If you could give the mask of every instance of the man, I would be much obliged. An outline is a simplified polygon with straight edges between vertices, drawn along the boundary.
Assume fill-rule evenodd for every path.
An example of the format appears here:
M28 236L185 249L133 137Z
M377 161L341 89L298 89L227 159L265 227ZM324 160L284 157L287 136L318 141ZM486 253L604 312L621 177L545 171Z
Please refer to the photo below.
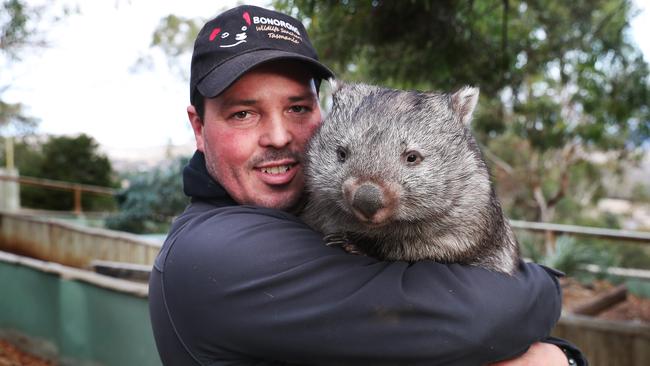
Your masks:
M520 356L503 364L568 365L568 359L559 347L581 362L579 351L561 340L546 338L559 316L561 304L555 273L533 264L522 264L519 272L511 277L474 267L424 261L415 263L383 262L324 246L322 237L290 213L300 209L304 182L302 158L307 142L321 122L317 93L319 81L334 75L318 61L302 23L286 15L252 6L241 6L225 12L206 24L197 37L192 61L190 121L196 137L197 152L183 172L185 192L193 202L175 222L155 264L150 281L150 309L157 346L164 365L273 364L367 365L398 364L453 365L478 365Z

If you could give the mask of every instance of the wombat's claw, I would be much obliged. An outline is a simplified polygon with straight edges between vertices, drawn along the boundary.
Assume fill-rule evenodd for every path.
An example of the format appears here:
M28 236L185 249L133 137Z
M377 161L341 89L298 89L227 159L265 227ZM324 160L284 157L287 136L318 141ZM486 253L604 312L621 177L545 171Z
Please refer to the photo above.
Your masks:
M325 244L330 247L339 247L348 253L352 254L361 255L365 255L365 253L359 249L359 248L348 239L346 233L332 233L324 236Z
M333 246L343 247L344 245L348 243L348 241L345 234L343 233L332 233L324 236L323 240L324 239L326 246L332 247Z

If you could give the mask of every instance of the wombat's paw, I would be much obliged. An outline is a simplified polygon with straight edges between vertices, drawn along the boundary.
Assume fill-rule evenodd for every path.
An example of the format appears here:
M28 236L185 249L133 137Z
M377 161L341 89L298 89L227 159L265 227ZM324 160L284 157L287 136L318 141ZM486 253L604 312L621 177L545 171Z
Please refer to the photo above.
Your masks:
M334 247L339 247L346 251L347 253L359 255L366 255L361 249L351 242L345 233L332 233L324 236L324 239L327 246Z

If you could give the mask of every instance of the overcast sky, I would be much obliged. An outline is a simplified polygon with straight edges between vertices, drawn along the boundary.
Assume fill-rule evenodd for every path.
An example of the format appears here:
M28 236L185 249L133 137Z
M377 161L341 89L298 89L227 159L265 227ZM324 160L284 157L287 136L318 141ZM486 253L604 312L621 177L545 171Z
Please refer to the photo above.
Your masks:
M235 5L236 1L166 0L95 0L80 2L80 14L69 17L52 29L42 29L52 47L37 52L26 54L21 63L12 64L9 75L0 70L0 81L6 82L9 76L12 87L2 95L7 102L21 102L29 107L29 114L40 119L38 132L59 135L85 133L92 136L108 150L128 150L172 144L185 144L193 139L185 111L189 99L187 82L171 72L162 61L150 70L131 71L141 54L148 52L152 34L160 19L169 13L191 17L212 17L222 8ZM650 9L650 0L636 0L637 5L644 11L632 21L633 35L650 63ZM260 0L245 2L264 6L270 1Z
M184 144L193 139L185 111L189 101L188 83L169 69L163 59L152 69L141 69L133 73L133 68L140 56L148 52L153 32L161 18L169 14L190 17L212 17L224 8L236 5L236 1L160 0L94 0L75 2L80 4L80 14L71 16L50 29L45 29L50 47L25 54L21 62L11 65L11 88L2 95L9 102L21 102L28 106L29 114L40 119L38 132L60 135L86 133L111 150L137 148L166 145L170 141L174 144ZM265 4L269 1L246 1L250 4ZM0 75L1 81L6 81L7 75ZM32 4L43 2L29 0Z

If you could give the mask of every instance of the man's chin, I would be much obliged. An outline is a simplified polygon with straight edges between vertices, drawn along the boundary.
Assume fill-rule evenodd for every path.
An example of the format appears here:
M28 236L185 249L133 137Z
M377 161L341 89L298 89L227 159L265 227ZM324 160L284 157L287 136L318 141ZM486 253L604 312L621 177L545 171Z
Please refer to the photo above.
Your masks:
M295 210L296 206L301 206L301 201L300 197L284 197L280 198L264 201L261 205L264 207L281 210L291 212Z
M291 192L287 191L283 192L264 190L258 190L258 196L253 199L251 203L258 206L292 212L298 207L301 207L303 203L302 196L302 192Z
M294 179L289 184L283 185L272 185L262 184L256 192L258 195L256 200L258 205L269 208L293 212L295 207L301 205L304 184L300 184L302 180L300 179Z

